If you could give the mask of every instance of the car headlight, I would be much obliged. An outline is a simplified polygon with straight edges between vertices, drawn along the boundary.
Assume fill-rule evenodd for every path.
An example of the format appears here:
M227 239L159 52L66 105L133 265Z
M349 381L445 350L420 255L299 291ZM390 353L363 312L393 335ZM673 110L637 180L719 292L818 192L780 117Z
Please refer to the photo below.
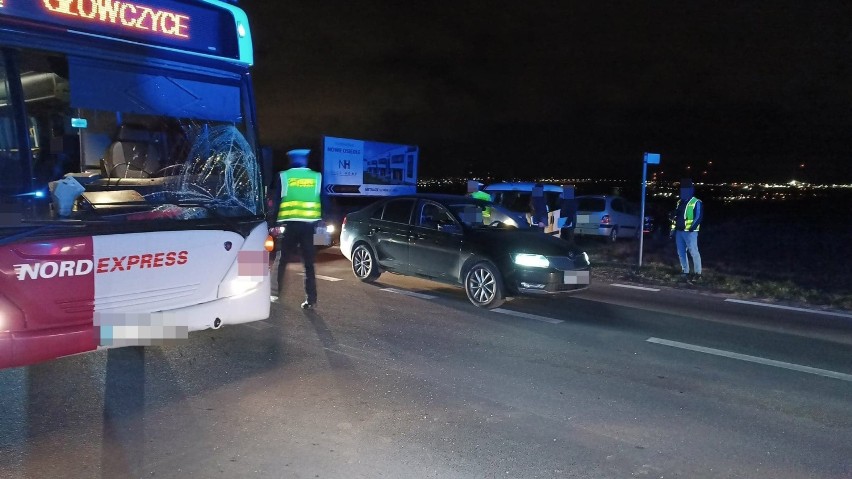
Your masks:
M335 229L335 226L332 224L330 224L326 226L326 232L330 234L334 233Z
M550 266L550 262L545 256L538 254L522 254L524 253L515 255L513 259L515 264L522 266L535 267L546 268Z

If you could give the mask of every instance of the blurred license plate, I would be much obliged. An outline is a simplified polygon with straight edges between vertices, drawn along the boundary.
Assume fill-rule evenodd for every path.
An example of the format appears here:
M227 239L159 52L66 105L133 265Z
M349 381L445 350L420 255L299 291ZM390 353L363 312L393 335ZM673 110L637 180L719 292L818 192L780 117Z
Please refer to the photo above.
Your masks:
M589 284L589 271L564 271L564 284Z
M321 233L315 233L313 236L313 241L314 245L331 246L331 236L329 233L323 232Z

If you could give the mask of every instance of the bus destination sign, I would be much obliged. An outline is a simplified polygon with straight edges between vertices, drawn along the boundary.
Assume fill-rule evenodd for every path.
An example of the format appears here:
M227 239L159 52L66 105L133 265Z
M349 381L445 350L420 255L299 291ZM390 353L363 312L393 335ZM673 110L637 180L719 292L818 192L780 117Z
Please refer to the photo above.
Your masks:
M79 18L95 22L109 23L139 30L148 31L178 38L189 38L189 16L171 11L149 7L144 5L112 0L43 0L44 7L52 14Z
M235 58L239 55L233 16L227 10L217 10L210 6L158 0L0 0L0 16L16 17L63 26L71 30L114 36L150 45L157 45L211 55Z

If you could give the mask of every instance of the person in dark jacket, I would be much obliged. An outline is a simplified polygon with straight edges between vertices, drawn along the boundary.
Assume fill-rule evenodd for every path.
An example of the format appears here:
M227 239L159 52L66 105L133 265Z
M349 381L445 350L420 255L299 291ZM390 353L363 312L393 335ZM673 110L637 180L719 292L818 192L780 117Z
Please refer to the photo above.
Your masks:
M575 196L575 190L573 185L563 185L563 191L560 200L560 238L573 244L574 240L574 231L576 226L578 205Z
M544 186L539 183L534 185L532 190L530 203L531 225L535 227L544 228L546 227L548 219L548 209L544 193Z

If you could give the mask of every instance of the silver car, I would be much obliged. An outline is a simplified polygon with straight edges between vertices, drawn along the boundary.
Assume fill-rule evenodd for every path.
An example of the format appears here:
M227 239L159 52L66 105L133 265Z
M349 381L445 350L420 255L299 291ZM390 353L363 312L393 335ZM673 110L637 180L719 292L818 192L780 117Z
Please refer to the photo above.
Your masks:
M574 235L600 236L611 242L615 242L619 238L626 238L637 239L641 233L640 210L639 206L619 196L611 195L586 195L577 197L578 204L577 223Z

